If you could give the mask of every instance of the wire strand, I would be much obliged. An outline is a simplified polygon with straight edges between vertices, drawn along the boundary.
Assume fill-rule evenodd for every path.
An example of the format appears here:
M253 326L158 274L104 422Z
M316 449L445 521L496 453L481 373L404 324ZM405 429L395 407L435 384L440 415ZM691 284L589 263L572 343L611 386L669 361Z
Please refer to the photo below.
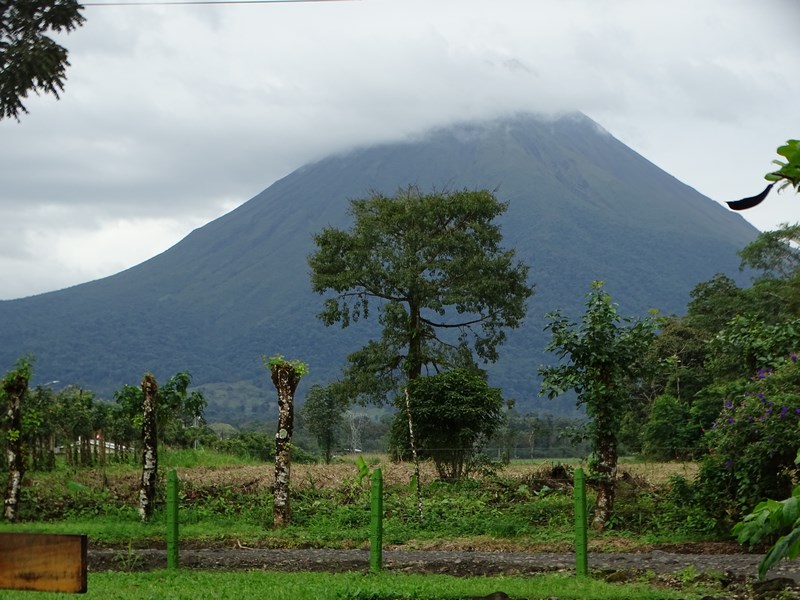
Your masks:
M148 0L144 1L85 2L81 4L85 7L112 6L116 7L123 6L152 6L175 5L234 5L257 4L288 3L334 2L338 2L359 1L360 0Z

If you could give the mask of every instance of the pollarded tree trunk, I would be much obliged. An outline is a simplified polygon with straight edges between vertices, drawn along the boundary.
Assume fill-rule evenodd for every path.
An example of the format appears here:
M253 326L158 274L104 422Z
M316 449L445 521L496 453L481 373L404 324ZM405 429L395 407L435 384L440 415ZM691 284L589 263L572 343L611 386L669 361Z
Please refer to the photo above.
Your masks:
M143 393L142 455L142 461L143 467L139 497L139 513L142 520L146 522L152 515L155 501L158 463L157 453L156 399L158 386L154 376L148 373L144 378L141 385Z
M8 440L7 449L8 477L4 500L4 519L13 522L17 520L21 488L25 465L23 453L21 432L22 424L21 406L23 396L28 388L28 378L20 372L13 372L3 381L3 389L8 401L7 413L8 419Z
M293 431L293 400L295 391L301 377L294 366L286 361L271 367L271 377L278 394L278 401L279 417L275 440L275 474L273 519L275 528L283 528L289 524L291 515L289 494L290 490L291 438Z

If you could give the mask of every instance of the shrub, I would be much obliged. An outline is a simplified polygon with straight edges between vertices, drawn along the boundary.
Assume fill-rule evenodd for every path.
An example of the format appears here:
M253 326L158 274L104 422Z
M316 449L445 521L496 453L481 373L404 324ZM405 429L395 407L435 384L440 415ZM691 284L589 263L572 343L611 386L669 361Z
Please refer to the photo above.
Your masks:
M649 417L642 430L643 454L649 458L657 460L669 460L687 457L692 441L686 427L689 422L689 407L678 399L670 395L661 395L655 399L651 408Z
M773 370L760 370L747 385L745 393L739 397L731 396L725 400L720 414L705 437L709 451L702 463L698 480L703 496L711 509L720 514L726 514L733 520L738 519L743 509L751 507L767 497L780 498L789 496L797 474L794 462L797 450L800 424L800 370L795 353Z
M408 383L409 402L418 454L422 458L432 458L440 478L444 481L459 481L480 465L480 451L498 428L502 420L501 410L503 403L499 389L490 387L481 375L462 369L455 369L448 372L415 379ZM403 450L411 447L408 433L408 416L406 411L398 411L391 432L391 446Z

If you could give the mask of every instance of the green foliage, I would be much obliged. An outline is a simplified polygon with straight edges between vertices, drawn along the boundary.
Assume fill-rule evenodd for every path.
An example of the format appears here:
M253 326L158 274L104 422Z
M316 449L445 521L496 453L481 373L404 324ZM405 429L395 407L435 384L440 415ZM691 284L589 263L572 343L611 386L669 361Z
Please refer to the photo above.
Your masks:
M685 536L689 539L712 539L724 535L725 531L720 526L719 519L707 509L702 489L681 476L672 476L669 480L669 484L663 492L663 501L658 506L658 511L652 516L654 521L648 526L651 531L671 531L680 536Z
M365 480L370 480L372 473L369 465L366 460L362 456L358 456L355 461L355 465L358 473L356 479L359 486L363 484Z
M789 225L784 223L776 230L761 232L755 240L738 252L741 259L741 269L750 268L759 270L767 277L788 278L797 272L800 267L800 253L796 246L800 238L800 224Z
M753 373L760 369L771 369L785 360L788 353L794 350L800 337L800 318L787 319L775 324L769 324L756 318L740 315L731 320L712 340L709 345L710 356L709 367L712 371L722 376L743 377Z
M800 370L795 353L773 370L761 369L744 387L744 394L734 394L725 399L723 408L704 440L709 450L701 466L698 482L710 510L720 516L727 515L735 521L745 507L753 506L767 497L788 497L796 474L794 461L797 447L797 431L800 424L800 398L796 391L800 386Z
M660 332L648 349L644 361L654 367L635 387L630 410L625 414L619 438L627 451L642 452L650 458L686 459L697 456L704 427L710 426L718 412L718 403L713 406L712 414L706 415L703 390L713 383L712 375L707 366L709 356L708 339L711 333L698 325L696 319L669 317L662 321Z
M205 541L276 547L359 548L367 538L370 519L370 492L366 473L360 483L357 475L331 480L330 473L314 469L292 489L293 524L283 531L263 531L263 518L272 511L272 492L250 468L238 472L211 453L199 453L195 465L182 450L177 457L165 459L181 468L181 535L187 544L200 545ZM386 485L384 499L386 544L413 545L430 541L438 545L473 537L475 545L501 543L569 545L574 538L572 469L562 465L538 466L514 475L494 475L452 483L433 482L424 484L426 507L424 519L417 518L415 493L405 482ZM103 544L126 544L133 539L135 547L164 538L159 514L152 525L141 525L136 510L138 468L121 464L108 470L66 470L36 475L25 489L23 520L27 531L70 533L81 530ZM606 534L609 545L622 538L627 543L675 542L713 538L715 521L699 513L694 497L679 489L673 494L669 486L650 484L634 477L625 477L621 483L619 509L615 515L615 533ZM366 461L358 467L363 474L371 471Z
M9 385L13 385L20 380L30 381L32 374L34 360L33 356L28 355L19 358L13 368L5 374L0 382L0 394L5 393L4 391Z
M560 359L568 359L568 364L541 367L539 373L543 377L542 394L552 399L571 389L578 393L578 404L586 407L587 415L592 418L601 417L607 420L608 428L616 428L630 398L633 384L649 368L641 361L654 337L659 320L652 316L641 320L620 317L609 295L603 290L602 282L594 282L586 303L586 311L579 326L570 322L557 311L548 315L550 321L545 329L551 331L552 339L547 348Z
M271 436L260 432L243 432L233 436L229 436L218 440L214 445L216 450L244 458L248 458L268 462L274 460L275 454L275 448L274 435Z
M334 447L341 433L341 428L344 422L344 413L349 404L349 400L342 390L341 386L333 384L326 387L318 385L312 386L300 411L304 426L313 434L326 462L330 464Z
M500 228L492 222L508 208L487 191L424 194L412 185L389 197L378 194L351 202L350 213L355 222L349 232L329 227L313 237L318 250L309 257L313 290L319 293L334 292L336 296L326 299L320 318L327 326L339 322L343 327L368 316L376 304L383 335L349 357L348 378L357 391L378 400L403 380L417 378L426 367L439 370L472 364L469 340L477 356L488 362L497 360L497 348L505 339L504 329L518 327L525 313L525 301L532 292L526 281L528 268L514 259L514 251L502 249Z
M203 394L198 390L189 391L191 376L187 371L181 371L172 376L167 382L159 387L156 398L157 432L161 443L178 447L190 447L200 433L200 426L205 424L203 415L207 402ZM123 419L127 419L132 426L129 430L119 422L113 411L109 418L116 433L122 437L132 435L125 440L129 444L137 440L142 426L142 411L143 395L140 386L125 385L113 394Z
M756 239L739 252L742 268L749 267L760 270L762 274L755 282L751 289L747 290L745 302L746 314L752 315L769 324L781 323L786 320L800 317L800 252L797 247L800 242L800 224L782 224L778 229L761 233Z
M800 556L800 486L795 486L790 497L781 501L769 499L757 504L751 513L744 516L742 520L734 526L733 531L740 543L754 546L765 538L788 531L786 535L781 536L769 550L759 566L758 573L760 579L764 578L767 572L781 560L786 559L792 560Z
M718 273L709 280L697 284L690 292L691 299L687 307L686 321L689 326L695 328L708 335L714 335L719 331L732 319L742 312L742 307L747 306L744 293L731 278L726 275Z
M307 364L299 360L287 360L281 355L274 355L268 358L264 354L262 357L265 367L271 372L278 368L287 366L291 367L294 371L298 380L308 373L309 369Z
M691 399L690 421L708 430L702 443L710 450L705 454L696 486L709 514L725 522L735 521L745 509L768 497L786 497L796 477L793 462L799 405L796 399L798 380L795 351L800 334L800 262L795 245L800 234L798 226L783 225L775 231L765 232L740 252L743 267L759 269L762 273L751 288L739 290L729 281L718 278L697 289L686 320L705 329L709 335L705 367L712 380Z
M777 153L786 160L777 159L772 162L781 168L766 175L765 179L772 182L782 182L782 187L792 186L800 193L800 140L790 139L787 143L777 149Z
M654 378L649 391L659 394L669 394L689 403L700 390L711 382L711 378L705 366L708 356L708 332L693 324L689 318L671 317L662 321L660 332L649 349L647 360L660 366L653 374Z
M163 443L187 448L194 440L199 426L204 423L203 415L207 402L203 394L196 390L189 392L188 388L191 382L191 377L188 372L184 371L175 374L163 385L159 388L157 401L159 436Z
M503 403L499 388L489 387L482 375L462 369L456 369L451 371L410 381L408 385L410 408L418 454L421 459L429 458L433 460L440 478L446 481L457 481L467 476L474 468L481 449L501 424ZM409 448L408 429L408 416L404 409L396 414L392 429L391 446L405 450Z
M643 454L650 459L659 460L670 460L686 458L692 454L694 444L701 435L693 435L689 410L689 406L673 396L667 395L661 395L654 400L647 421L642 430Z
M0 119L12 117L18 120L20 112L28 113L21 100L31 92L52 93L57 99L64 86L66 68L69 64L67 51L46 34L73 31L86 20L79 12L83 7L75 0L38 0L4 3L0 12Z
M602 282L593 282L591 291L586 298L586 310L580 324L571 323L557 311L548 315L550 321L546 327L553 335L547 349L566 362L559 365L539 368L539 373L542 377L541 393L552 399L572 390L577 393L577 404L584 407L591 422L589 429L594 454L589 464L591 476L600 481L596 507L595 522L600 528L608 525L612 516L617 463L619 435L625 414L630 410L635 385L654 367L644 360L661 321L652 314L645 319L635 320L619 316L609 294L604 291Z

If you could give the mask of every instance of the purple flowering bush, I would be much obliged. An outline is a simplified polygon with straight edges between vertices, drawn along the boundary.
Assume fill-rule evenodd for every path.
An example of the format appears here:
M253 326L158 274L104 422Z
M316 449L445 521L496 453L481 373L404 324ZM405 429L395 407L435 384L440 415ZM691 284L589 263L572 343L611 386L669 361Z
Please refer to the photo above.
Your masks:
M789 496L797 478L795 460L800 442L800 365L794 352L774 368L758 370L745 387L745 393L726 398L718 417L704 437L708 452L702 462L697 484L701 495L716 514L725 514L735 522L745 510L767 498L781 498Z

